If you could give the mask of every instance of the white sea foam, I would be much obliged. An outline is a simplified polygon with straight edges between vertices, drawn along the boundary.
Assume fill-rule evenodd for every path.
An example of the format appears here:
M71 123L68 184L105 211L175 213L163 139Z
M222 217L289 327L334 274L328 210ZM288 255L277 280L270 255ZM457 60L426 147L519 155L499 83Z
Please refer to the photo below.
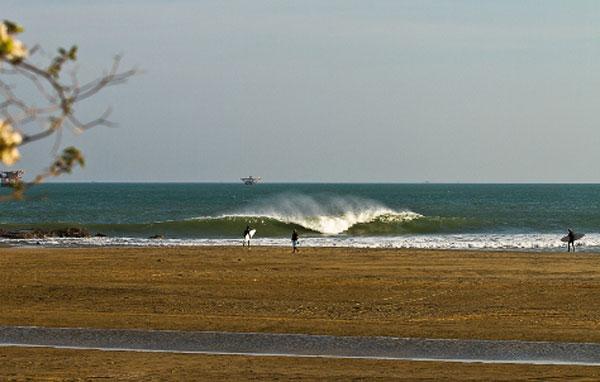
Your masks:
M303 247L396 248L443 249L519 250L538 251L562 251L566 249L566 244L560 241L560 234L457 234L453 235L422 235L391 237L353 237L343 236L309 237L301 238L300 243ZM241 245L241 239L150 239L117 237L95 238L54 238L23 240L1 239L0 243L21 246L66 247L77 246L119 246L142 247L169 246L216 246ZM592 233L585 236L582 240L578 241L578 251L600 251L600 233ZM253 245L262 246L289 246L289 239L281 238L258 238L253 240Z
M289 194L291 195L282 195L262 202L258 205L247 208L238 213L225 215L221 217L251 217L275 219L284 223L299 225L309 230L326 235L335 235L345 232L351 227L357 224L369 223L379 219L388 223L408 221L423 217L419 214L408 210L393 210L373 200L350 197L324 197L318 199L303 195Z

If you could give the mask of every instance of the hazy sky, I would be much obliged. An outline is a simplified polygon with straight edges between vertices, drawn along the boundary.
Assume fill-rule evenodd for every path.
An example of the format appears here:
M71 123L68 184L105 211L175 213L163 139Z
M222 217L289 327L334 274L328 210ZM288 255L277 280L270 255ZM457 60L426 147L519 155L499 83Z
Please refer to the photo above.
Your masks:
M403 182L407 181L480 182L543 181L600 182L600 1L324 1L165 1L2 0L2 17L21 23L27 28L21 39L30 46L38 42L48 51L75 43L80 46L79 62L85 78L108 67L114 53L125 53L124 66L139 65L146 73L82 106L81 113L90 117L110 104L114 110L112 119L120 123L119 129L99 128L76 137L67 133L63 144L75 143L85 151L89 165L64 181L237 181L241 175L261 175L266 181ZM52 141L24 147L22 166L31 173L49 161Z

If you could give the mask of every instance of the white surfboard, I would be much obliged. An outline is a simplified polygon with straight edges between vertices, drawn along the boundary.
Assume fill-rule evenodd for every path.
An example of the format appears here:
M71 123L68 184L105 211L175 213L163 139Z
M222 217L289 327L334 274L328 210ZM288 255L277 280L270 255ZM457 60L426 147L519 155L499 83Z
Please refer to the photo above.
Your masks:
M253 229L249 231L249 235L246 235L250 237L248 238L253 238L254 234L255 236L256 230L257 229Z

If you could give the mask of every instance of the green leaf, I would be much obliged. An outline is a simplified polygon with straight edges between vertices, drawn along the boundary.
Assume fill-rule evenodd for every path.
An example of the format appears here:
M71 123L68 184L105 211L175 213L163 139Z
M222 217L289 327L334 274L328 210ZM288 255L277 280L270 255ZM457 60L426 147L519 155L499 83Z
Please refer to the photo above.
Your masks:
M22 33L24 30L25 29L21 26L13 22L6 20L4 20L4 24L6 25L7 31L10 34L15 34Z
M75 44L74 46L72 46L68 53L68 58L73 61L76 61L77 57L78 48Z

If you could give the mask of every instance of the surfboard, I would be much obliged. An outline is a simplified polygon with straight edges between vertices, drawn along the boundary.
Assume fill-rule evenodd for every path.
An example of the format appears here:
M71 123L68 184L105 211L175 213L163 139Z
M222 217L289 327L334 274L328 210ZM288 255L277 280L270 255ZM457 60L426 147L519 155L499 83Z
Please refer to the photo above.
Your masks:
M245 235L244 239L245 241L249 241L255 234L256 233L256 229L251 229L253 230L250 230L248 234Z
M584 237L585 235L586 234L581 234L577 233L574 235L574 239L575 241L580 239ZM560 239L563 242L568 242L569 240L568 234Z

